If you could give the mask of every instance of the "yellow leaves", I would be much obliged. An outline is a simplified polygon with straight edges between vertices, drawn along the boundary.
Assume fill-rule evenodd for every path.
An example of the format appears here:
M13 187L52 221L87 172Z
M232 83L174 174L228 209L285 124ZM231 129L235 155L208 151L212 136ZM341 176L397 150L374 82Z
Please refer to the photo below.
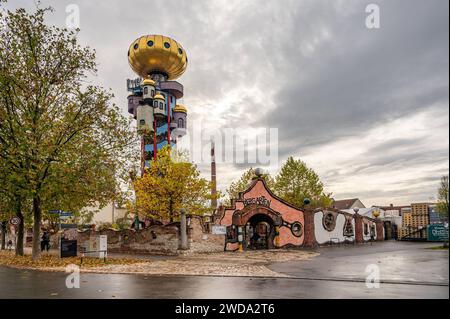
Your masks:
M31 255L19 256L15 256L14 252L6 251L0 251L0 265L20 268L47 269L65 267L70 264L80 265L85 268L94 267L98 267L110 265L123 265L141 263L142 260L122 258L108 258L105 264L104 259L87 257L82 259L84 260L81 264L81 257L59 258L58 256L50 255L42 255L40 259L36 261L33 261Z
M157 160L152 162L143 177L135 180L134 184L137 200L137 208L140 214L148 216L154 216L156 211L160 218L165 219L172 217L182 208L187 209L190 213L197 214L202 214L209 209L210 189L210 183L206 180L199 177L199 172L194 164L187 162L174 161L171 156L170 148L164 148L159 151Z

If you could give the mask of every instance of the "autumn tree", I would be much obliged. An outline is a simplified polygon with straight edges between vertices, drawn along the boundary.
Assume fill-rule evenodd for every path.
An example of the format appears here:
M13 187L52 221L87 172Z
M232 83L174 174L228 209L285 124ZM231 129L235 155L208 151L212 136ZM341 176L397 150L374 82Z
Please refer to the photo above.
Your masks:
M18 163L14 163L14 158L10 157L8 161L6 156L0 152L0 217L4 231L6 231L6 225L8 220L14 215L19 218L20 222L16 227L16 233L17 239L15 249L16 255L24 255L23 245L23 241L25 230L25 219L30 217L30 208L29 201L26 197L26 176L18 174ZM0 150L4 145L5 144L0 144ZM12 159L13 164L10 163Z
M448 220L449 212L449 179L448 175L446 176L442 176L440 183L440 186L438 190L438 196L437 209L440 215Z
M118 177L123 176L131 156L131 146L135 141L135 134L129 130L129 121L121 115L119 108L111 103L113 95L98 86L88 83L87 78L96 74L95 52L89 48L79 46L77 38L78 30L70 31L45 24L45 15L52 10L37 8L34 13L29 13L23 8L0 14L0 160L8 167L7 186L1 186L12 196L18 195L18 203L30 202L33 221L33 259L38 259L40 250L39 244L41 224L47 209L79 209L92 203L106 201L119 192Z
M331 205L332 200L331 195L324 192L324 185L320 180L318 175L301 160L296 160L292 157L289 157L282 167L279 173L275 178L274 191L278 196L295 206L302 207L306 197L311 201L310 207L327 207Z
M9 213L5 211L0 207L0 231L1 235L0 244L0 248L1 250L5 250L6 242L6 236L8 221L10 218L10 213Z
M179 157L173 156L171 148L165 147L158 151L157 158L151 161L143 176L134 180L134 187L136 195L136 209L139 214L144 216L153 218L162 222L170 221L174 221L178 216L180 209L185 208L190 214L202 215L211 210L210 203L212 196L210 192L212 182L200 177L200 172L195 165Z
M238 198L240 192L245 191L256 177L255 170L251 167L242 174L238 180L232 182L226 191L228 197L225 202L226 206L231 204L231 199ZM274 179L267 173L262 175L268 187L272 188L274 184Z

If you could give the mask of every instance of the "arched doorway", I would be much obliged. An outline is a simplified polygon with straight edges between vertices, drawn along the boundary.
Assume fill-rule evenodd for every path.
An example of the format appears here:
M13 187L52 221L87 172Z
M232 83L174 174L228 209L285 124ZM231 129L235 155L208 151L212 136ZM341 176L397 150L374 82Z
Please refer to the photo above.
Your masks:
M262 249L270 249L274 247L275 227L274 222L268 215L262 214L256 214L249 219L246 225L245 230L245 235L247 247L249 249L255 250Z

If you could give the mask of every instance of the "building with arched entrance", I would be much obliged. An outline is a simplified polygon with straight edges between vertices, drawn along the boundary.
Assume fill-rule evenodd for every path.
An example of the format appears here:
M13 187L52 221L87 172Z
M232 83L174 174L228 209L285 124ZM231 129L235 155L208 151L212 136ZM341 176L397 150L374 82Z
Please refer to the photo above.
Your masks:
M222 226L226 226L225 250L238 250L240 247L245 250L256 249L271 249L289 247L312 247L337 242L352 242L361 243L371 240L384 240L382 220L342 211L334 208L318 209L301 209L288 203L274 194L267 186L263 178L259 177L253 181L247 190L239 194L238 198L232 199L230 207L220 207L215 218L216 223Z

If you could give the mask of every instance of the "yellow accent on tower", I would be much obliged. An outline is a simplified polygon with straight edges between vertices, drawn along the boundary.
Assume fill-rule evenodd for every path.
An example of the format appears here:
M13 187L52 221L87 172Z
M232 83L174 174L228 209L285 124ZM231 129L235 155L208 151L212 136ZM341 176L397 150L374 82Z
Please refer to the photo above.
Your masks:
M173 112L179 112L186 113L187 115L187 111L186 107L180 104L177 104L173 110Z
M160 35L145 35L136 40L130 45L128 53L128 60L131 67L139 76L145 78L152 73L162 73L167 75L169 81L177 78L183 74L187 67L187 56L183 47L176 41L168 37Z

